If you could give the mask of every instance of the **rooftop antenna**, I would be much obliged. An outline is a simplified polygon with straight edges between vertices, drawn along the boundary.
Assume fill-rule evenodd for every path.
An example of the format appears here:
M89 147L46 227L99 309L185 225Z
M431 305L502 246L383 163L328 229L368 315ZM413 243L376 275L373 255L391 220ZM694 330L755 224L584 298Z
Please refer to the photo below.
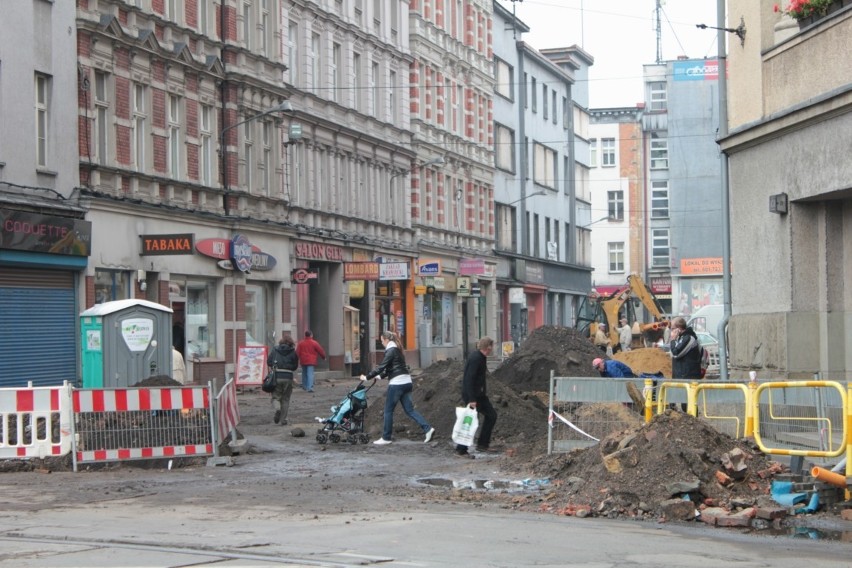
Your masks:
M656 63L659 64L663 63L661 36L661 12L662 0L656 0L655 15L656 39Z
M513 34L513 39L517 41L517 26L516 7L516 3L523 2L523 0L510 0L512 3L512 12L513 20L512 24Z

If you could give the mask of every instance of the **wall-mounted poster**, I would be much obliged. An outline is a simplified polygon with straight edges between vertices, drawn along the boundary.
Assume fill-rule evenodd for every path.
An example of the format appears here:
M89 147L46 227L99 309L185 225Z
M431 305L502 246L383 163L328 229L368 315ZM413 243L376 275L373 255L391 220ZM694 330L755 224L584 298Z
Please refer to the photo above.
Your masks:
M236 381L237 386L260 386L266 373L267 346L240 346L238 350Z

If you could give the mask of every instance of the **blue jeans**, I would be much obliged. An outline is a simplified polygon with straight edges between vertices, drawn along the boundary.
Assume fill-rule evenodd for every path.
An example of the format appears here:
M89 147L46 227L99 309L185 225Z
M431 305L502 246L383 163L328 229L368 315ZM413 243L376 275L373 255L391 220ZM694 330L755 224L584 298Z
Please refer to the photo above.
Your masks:
M302 388L307 391L312 391L314 387L314 366L312 365L302 366Z
M428 432L432 428L429 424L414 408L411 397L411 393L413 389L412 383L398 385L389 385L386 396L386 401L384 411L383 439L388 440L392 440L393 426L393 415L396 404L401 403L404 411L411 418L419 425L424 432Z

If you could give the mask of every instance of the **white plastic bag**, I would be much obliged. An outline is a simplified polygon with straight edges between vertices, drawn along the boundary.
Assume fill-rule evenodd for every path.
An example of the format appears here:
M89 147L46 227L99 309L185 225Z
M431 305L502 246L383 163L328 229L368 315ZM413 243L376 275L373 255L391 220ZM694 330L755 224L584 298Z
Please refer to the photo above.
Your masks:
M477 410L472 409L468 406L456 407L456 420L452 434L452 440L457 444L468 446L474 445L474 437L479 425Z

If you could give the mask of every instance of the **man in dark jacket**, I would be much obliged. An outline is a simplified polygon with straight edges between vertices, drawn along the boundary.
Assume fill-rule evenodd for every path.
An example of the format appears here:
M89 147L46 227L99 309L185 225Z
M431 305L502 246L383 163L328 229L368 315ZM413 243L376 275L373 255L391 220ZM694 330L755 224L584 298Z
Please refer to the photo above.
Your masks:
M686 325L686 320L682 317L676 317L672 323L672 328L670 346L672 358L672 379L683 379L698 380L702 378L701 368L702 358L702 349L694 330Z
M272 350L267 359L267 364L276 374L276 387L272 394L273 407L275 408L274 421L277 424L287 425L289 404L293 388L293 375L299 364L299 359L296 353L294 340L288 334L279 339L279 344Z
M476 448L481 452L491 452L490 445L492 433L497 417L497 413L488 399L486 391L487 357L492 353L494 340L487 336L480 339L477 344L477 350L472 352L468 357L465 363L462 385L462 397L463 403L483 415L484 419L480 430ZM456 454L462 457L473 457L468 450L468 446L456 444Z

